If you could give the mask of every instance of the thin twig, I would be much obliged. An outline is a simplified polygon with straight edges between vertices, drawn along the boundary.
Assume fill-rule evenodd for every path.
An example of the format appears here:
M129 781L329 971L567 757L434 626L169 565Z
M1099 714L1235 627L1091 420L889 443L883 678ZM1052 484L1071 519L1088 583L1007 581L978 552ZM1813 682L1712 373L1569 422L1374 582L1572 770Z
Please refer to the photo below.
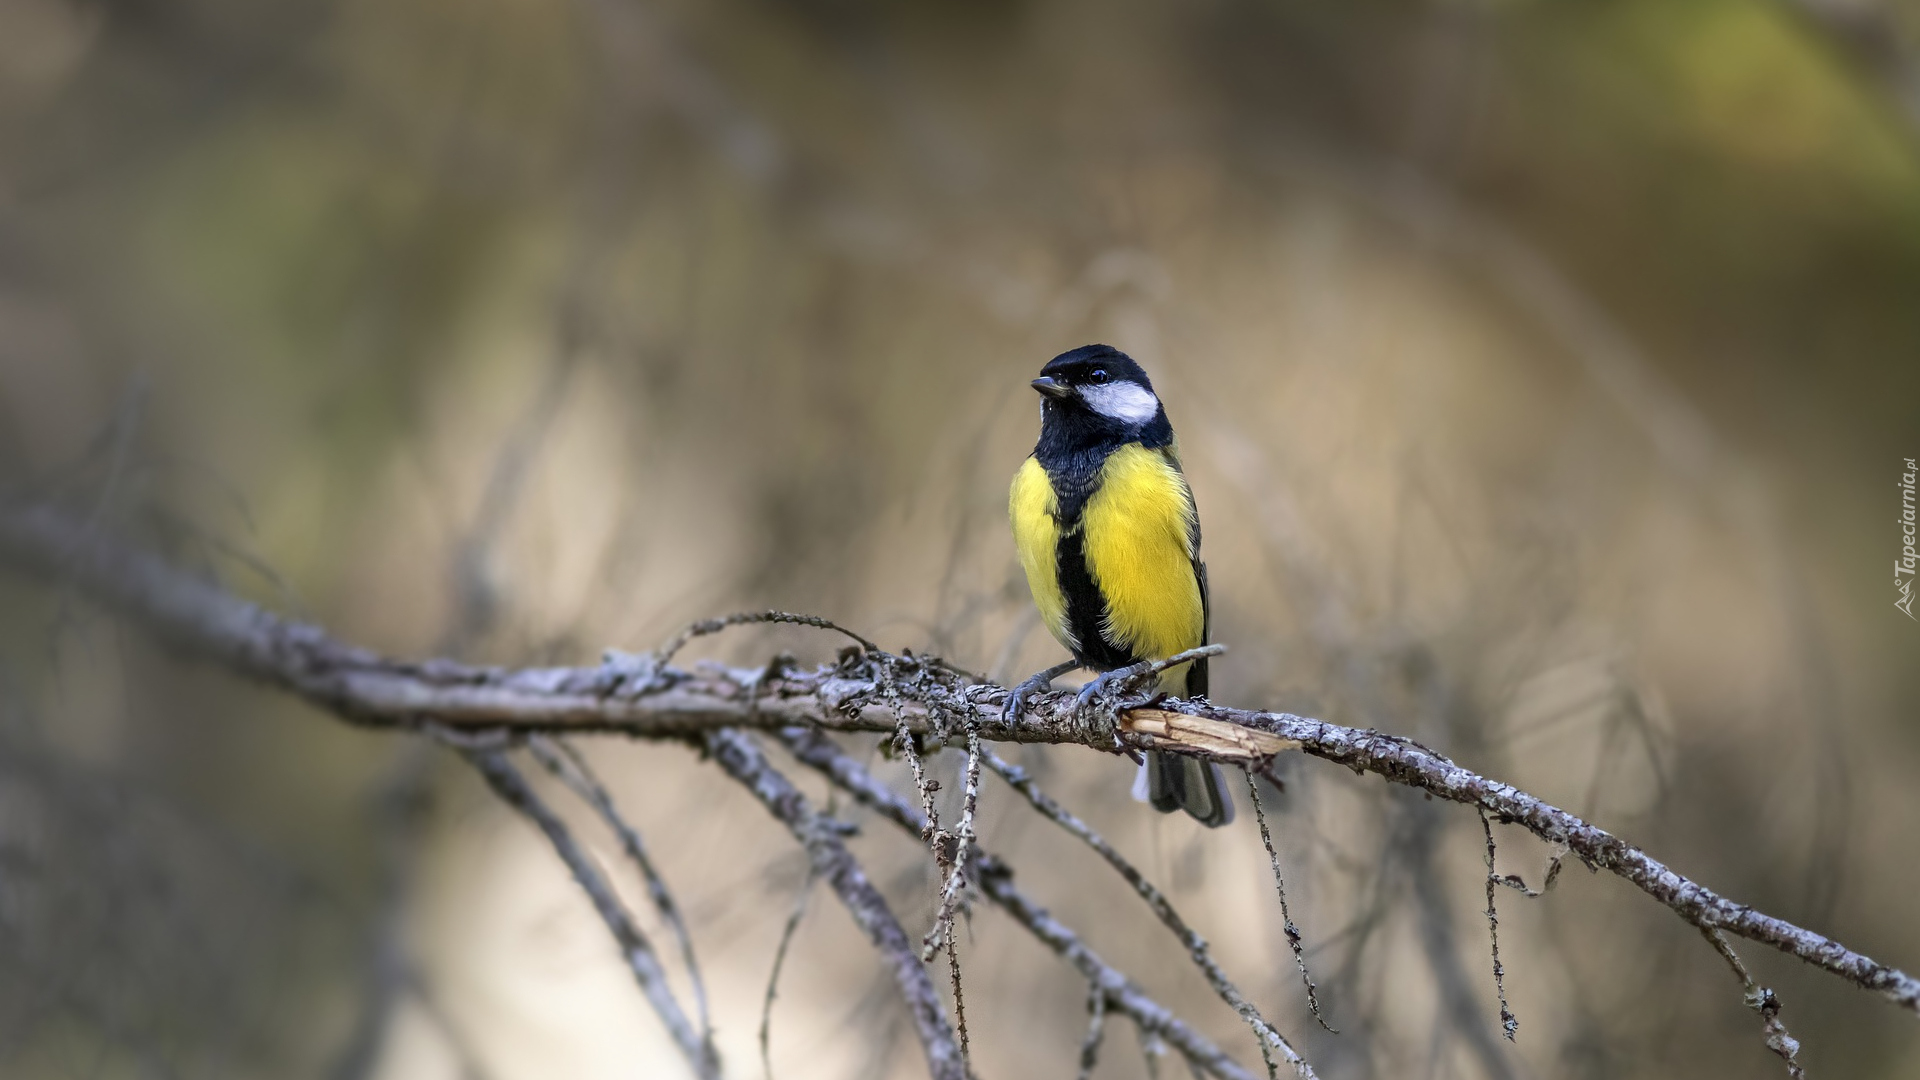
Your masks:
M664 666L683 648L695 638L711 635L733 627L752 624L786 624L806 626L838 632L853 640L869 652L881 652L877 645L855 632L821 617L769 609L764 611L735 613L720 617L701 620L686 627L655 652L657 664Z
M1311 1079L1315 1074L1306 1061L1225 975L1204 939L1185 922L1162 892L1091 827L1044 793L1025 771L988 751L984 754L986 765L1024 796L1038 812L1090 847L1130 884L1165 926L1175 935L1218 996L1237 1012L1253 1030L1265 1054L1276 1051L1301 1077Z
M1920 134L1920 42L1913 37L1911 21L1902 21L1902 6L1894 3L1872 4L1850 3L1843 0L1788 0L1785 6L1797 12L1807 24L1821 32L1848 62L1875 80L1900 111L1914 136Z
M1515 890L1530 899L1539 899L1546 895L1556 881L1561 865L1560 857L1557 856L1550 860L1544 884L1541 889L1536 890L1528 886L1524 879L1512 873L1496 875L1494 879L1496 884Z
M1757 984L1740 958L1718 930L1701 930L1702 934L1728 964L1742 984L1744 1003L1762 1018L1765 1046L1783 1060L1790 1080L1806 1080L1806 1072L1796 1059L1801 1044L1788 1031L1779 1017L1782 1006L1777 996L1771 989Z
M1097 984L1089 984L1088 1007L1089 1018L1088 1029L1081 1042L1077 1080L1091 1080L1104 1034L1104 1022L1106 1010L1106 994Z
M1490 820L1483 809L1479 814L1485 840L1485 861L1487 870L1485 888L1487 906L1485 912L1490 931L1492 963L1503 1033L1508 1042L1515 1041L1518 1024L1517 1017L1511 1012L1504 986L1504 969L1500 954L1495 896L1496 888L1502 882L1495 869L1495 846Z
M946 950L948 961L951 991L955 1010L955 1025L958 1037L963 1069L968 1077L972 1076L970 1053L970 1037L967 1023L961 970L957 954L957 935L949 933L946 938Z
M623 850L642 875L651 902L677 939L694 998L703 1042L712 1050L713 1032L706 989L689 930L663 875L658 871L638 831L622 815L581 754L567 740L535 735L526 740L528 749L543 766L597 812L617 837Z
M780 820L806 849L814 870L833 890L885 962L911 1014L933 1080L966 1080L965 1068L934 987L911 942L886 901L842 842L843 826L814 811L806 798L787 778L771 766L752 737L744 732L725 730L708 733L704 744L711 758L729 775L749 789L768 811Z
M419 870L419 851L429 819L428 767L434 747L417 739L403 749L390 775L375 797L380 853L380 885L378 909L368 936L367 981L357 995L359 1007L350 1035L327 1069L328 1080L365 1080L376 1072L385 1055L398 1012L417 976L406 946L406 921L413 889Z
M970 848L975 839L981 753L981 745L976 725L967 723L967 755L963 773L963 792L961 814L954 831L954 851L950 858L942 854L940 861L944 864L945 876L933 925L922 939L922 961L926 962L931 960L943 937L950 937L956 903L965 878L964 872Z
M1322 1028L1332 1034L1339 1034L1325 1019L1317 998L1316 986L1306 965L1300 932L1291 917L1280 863L1260 798L1254 772L1248 769L1246 773L1250 796L1250 801L1270 863L1283 920L1283 932L1291 948L1305 991L1310 1011Z
M0 559L35 577L61 579L144 624L175 649L288 690L352 723L420 730L430 720L454 729L530 732L615 731L641 738L686 738L725 728L779 729L796 725L846 731L893 732L901 723L884 703L873 658L847 659L807 671L788 669L749 696L761 673L708 667L697 673L676 672L659 691L631 697L605 694L605 667L500 669L436 660L403 662L344 644L313 625L280 618L146 552L100 533L89 534L69 515L42 502L0 506ZM1480 810L1525 828L1557 851L1566 850L1590 867L1618 875L1695 927L1723 930L1789 954L1920 1015L1920 979L1847 948L1833 939L1721 896L1619 838L1539 798L1461 766L1411 740L1284 713L1234 709L1173 699L1158 709L1298 744L1307 754ZM960 693L941 680L921 679L901 703L909 731L954 737L950 717L971 711L981 739L1112 747L1112 732L1098 732L1073 714L1071 691L1035 695L1019 716L1002 717L992 694ZM1248 757L1229 748L1187 748L1187 752L1225 764L1247 765ZM1151 739L1122 733L1127 745L1147 748Z
M1149 1080L1159 1080L1159 1062L1166 1052L1166 1045L1157 1034L1142 1026L1136 1025L1136 1032L1141 1051L1144 1068Z
M925 824L922 839L933 846L937 859L943 864L947 861L941 851L943 835L939 825L934 799L939 784L927 777L914 733L909 722L901 695L900 680L895 659L882 653L880 661L880 694L884 697L895 724L893 744L907 762L917 791L921 798Z
M931 961L943 931L952 918L949 889L956 890L962 878L961 843L939 826L935 801L939 783L927 776L916 736L910 729L902 701L898 659L883 653L879 655L880 689L896 722L893 744L905 759L922 802L923 827L920 838L929 845L945 881L933 926L923 938L920 959L923 964ZM970 1040L965 1021L963 983L952 935L947 933L949 969L963 1073L970 1076ZM977 753L970 752L970 769L977 785ZM961 823L963 828L971 825L969 821Z
M83 529L90 533L100 526L111 511L119 489L129 469L130 460L151 391L150 381L143 371L132 377L123 391L111 422L96 438L108 438L110 450L106 474L90 509Z
M1140 685L1171 668L1196 660L1224 655L1229 649L1224 643L1211 643L1180 652L1168 657L1156 660L1139 662L1127 668L1119 669L1107 674L1115 688L1122 691Z
M503 751L475 751L466 755L497 795L540 828L587 895L613 935L642 990L697 1075L706 1080L718 1080L721 1074L720 1064L711 1047L701 1039L673 996L655 951L559 816L540 799Z
M951 856L945 853L943 844L937 846L938 862L946 874L933 924L922 940L922 962L930 962L943 936L948 960L956 1023L962 1056L970 1074L970 1038L966 1017L961 969L958 957L957 937L953 925L957 903L974 839L981 749L976 726L968 722L968 752L964 769L962 811L954 836Z
M963 1072L970 1076L970 1038L966 1024L962 976L950 924L953 916L953 902L964 876L965 841L939 828L935 799L940 784L927 776L915 733L910 730L902 699L901 660L885 653L879 653L880 689L897 724L892 743L906 760L922 803L922 840L930 846L944 881L932 928L923 936L920 958L922 963L930 962L945 936ZM978 736L970 736L966 781L967 793L960 829L963 834L972 827L972 813L976 801L978 770ZM978 726L968 723L967 730L975 733ZM931 710L929 716L938 716L938 710Z
M772 1080L773 1074L770 1050L770 1024L779 979L790 945L807 910L809 898L818 875L810 864L803 883L796 897L775 952L763 1001L763 1008L758 1033L758 1040L766 1080Z
M1252 1074L1231 1059L1226 1053L1139 989L1124 974L1109 965L1062 922L1012 884L1012 871L975 845L971 871L983 894L1045 945L1068 962L1091 984L1103 988L1110 1009L1130 1017L1138 1027L1147 1045L1160 1038L1174 1047L1196 1068L1224 1080L1252 1080ZM925 818L908 800L874 778L862 764L816 730L789 729L778 734L781 741L798 760L826 776L836 786L913 837L920 836Z
M547 363L541 389L503 437L495 454L471 522L454 545L451 561L455 607L441 640L440 652L459 656L473 642L489 634L499 617L502 600L490 569L493 552L510 523L537 460L563 407L583 354L577 342L570 341Z

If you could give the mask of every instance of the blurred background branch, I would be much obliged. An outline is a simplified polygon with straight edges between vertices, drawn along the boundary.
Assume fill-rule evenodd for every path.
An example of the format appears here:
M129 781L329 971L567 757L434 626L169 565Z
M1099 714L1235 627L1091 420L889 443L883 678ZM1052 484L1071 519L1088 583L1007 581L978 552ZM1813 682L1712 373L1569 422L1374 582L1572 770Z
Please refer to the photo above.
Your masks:
M1832 40L1845 57L1878 83L1893 107L1901 112L1920 142L1920 28L1911 9L1890 0L1788 0L1789 5Z
M1144 361L1182 433L1216 588L1217 696L1407 738L1659 852L1697 883L1881 958L1920 956L1915 635L1886 589L1903 461L1920 426L1920 144L1913 106L1914 9L1896 1L1208 3L510 0L12 0L0 4L0 496L54 502L210 586L367 649L330 658L440 657L389 688L475 671L591 673L630 691L650 684L643 650L716 611L820 611L890 650L923 697L968 682L929 654L1002 684L1061 659L1035 621L1005 532L1005 483L1035 434L1025 381L1058 350L1107 340ZM312 719L308 700L179 663L53 574L0 578L0 971L0 1070L11 1076L610 1077L692 1070L551 845L460 759L425 740ZM1640 1078L1778 1073L1900 1080L1920 1072L1920 1032L1840 979L1728 933L1744 976L1669 908L1608 874L1552 874L1576 853L1492 818L1500 953L1518 1040L1506 1042L1488 960L1486 837L1446 799L1280 754L1258 790L1276 848L1139 811L1119 757L1028 741L998 750L1149 879L1320 1076ZM986 780L969 819L964 751L835 733L803 751L769 731L767 757L824 818L871 829L843 838L911 941L935 927L964 981L968 1064L991 1078L1089 1069L1095 1080L1245 1074L1250 1031L1096 853ZM835 902L787 929L813 862L732 779L655 740L572 739L607 804L542 768L522 773L657 952L670 993L730 1074L755 1075L770 956L787 950L764 1056L780 1080L926 1075L921 1029L862 931ZM782 681L833 663L834 638L786 623L689 638L679 669L779 710ZM1277 865L1331 1033L1319 1027L1268 890Z
M1597 869L1619 874L1705 933L1753 991L1753 982L1719 935L1726 930L1811 963L1920 1015L1920 980L1849 950L1835 941L1716 895L1617 838L1512 786L1476 774L1409 740L1293 716L1170 701L1146 709L1122 704L1103 726L1074 711L1073 694L1044 694L1015 719L1000 716L1005 688L901 672L937 672L941 664L855 650L813 672L790 671L776 658L763 674L712 669L703 681L664 664L669 652L592 669L481 670L445 660L395 662L334 641L317 627L287 622L100 534L94 526L43 504L0 508L0 554L17 570L62 580L133 617L162 639L241 674L287 688L350 721L428 732L463 747L500 797L538 823L611 928L648 998L700 1076L719 1076L710 1036L698 1033L669 989L655 952L560 821L502 754L509 736L558 730L615 732L642 738L700 738L707 753L787 825L897 977L936 1080L963 1080L967 1071L933 986L891 909L841 840L842 828L810 809L803 794L769 764L743 727L788 732L790 746L818 745L821 730L886 732L898 725L935 745L980 737L1109 748L1116 737L1137 748L1173 748L1269 774L1276 749L1292 748L1477 808L1486 838L1487 898L1500 1017L1510 1040L1515 1028L1502 978L1493 892L1502 881L1535 896L1518 877L1497 875L1489 812ZM1045 816L1091 847L1134 889L1178 940L1217 994L1252 1026L1262 1047L1307 1077L1314 1075L1290 1042L1261 1017L1158 887L1022 770L978 748L971 750ZM929 831L919 822L941 865L971 865L971 850L955 836ZM1189 734L1177 721L1194 718L1252 732L1242 743L1206 727ZM584 795L624 838L634 836L595 787ZM935 922L952 911L947 878ZM1777 1000L1767 1014L1771 1047L1776 1044ZM722 619L698 625L718 628L750 619ZM663 886L641 860L657 899ZM641 659L639 682L627 669ZM688 953L688 978L700 979Z

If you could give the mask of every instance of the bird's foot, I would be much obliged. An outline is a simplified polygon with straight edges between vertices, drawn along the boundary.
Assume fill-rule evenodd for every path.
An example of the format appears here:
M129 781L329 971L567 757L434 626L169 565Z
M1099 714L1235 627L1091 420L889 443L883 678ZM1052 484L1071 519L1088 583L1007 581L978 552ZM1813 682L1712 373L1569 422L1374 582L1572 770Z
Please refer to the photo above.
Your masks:
M1003 705L1003 721L1010 723L1016 722L1024 712L1027 702L1034 694L1043 693L1050 689L1053 679L1079 666L1076 662L1069 661L1049 668L1037 673L1010 690Z
M1081 687L1076 695L1075 711L1084 711L1093 706L1097 699L1105 699L1114 688L1122 682L1127 669L1119 669L1102 673L1089 680Z
M1118 708L1122 697L1142 675L1148 665L1134 665L1099 674L1081 687L1076 696L1074 709L1076 714L1084 716L1095 729L1109 738L1115 750L1122 753L1130 753L1118 734Z
M1034 694L1045 692L1051 688L1053 675L1050 669L1034 675L1011 689L1005 698L1002 715L1005 722L1010 723L1016 722L1024 712L1028 701Z
M1101 673L1082 686L1077 694L1075 708L1082 711L1098 699L1117 699L1139 682L1154 672L1154 664L1150 660Z

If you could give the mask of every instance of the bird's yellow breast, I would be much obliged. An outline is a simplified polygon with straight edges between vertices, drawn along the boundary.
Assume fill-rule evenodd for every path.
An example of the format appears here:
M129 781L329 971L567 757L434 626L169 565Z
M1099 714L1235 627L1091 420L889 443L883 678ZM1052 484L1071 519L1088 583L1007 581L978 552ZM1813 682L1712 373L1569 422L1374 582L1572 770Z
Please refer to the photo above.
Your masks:
M1058 580L1056 560L1059 531L1057 522L1058 500L1050 479L1036 458L1029 457L1017 472L1010 492L1009 515L1018 553L1037 608L1050 633L1071 651L1075 646L1066 624L1066 600Z
M1194 564L1194 507L1185 479L1165 453L1130 444L1110 453L1078 518L1061 525L1060 501L1051 478L1038 460L1030 457L1016 474L1010 494L1009 514L1019 556L1041 618L1054 637L1075 654L1085 654L1083 638L1095 631L1127 653L1142 659L1162 658L1205 643L1205 608ZM1060 545L1063 539L1079 546L1105 616L1098 627L1070 625L1069 603L1059 576ZM1168 672L1169 685L1178 685L1185 669Z
M1086 504L1080 524L1088 570L1106 601L1105 636L1143 658L1161 658L1204 644L1205 612L1193 560L1194 505L1186 481L1166 455L1137 445L1126 445L1107 456L1098 486Z

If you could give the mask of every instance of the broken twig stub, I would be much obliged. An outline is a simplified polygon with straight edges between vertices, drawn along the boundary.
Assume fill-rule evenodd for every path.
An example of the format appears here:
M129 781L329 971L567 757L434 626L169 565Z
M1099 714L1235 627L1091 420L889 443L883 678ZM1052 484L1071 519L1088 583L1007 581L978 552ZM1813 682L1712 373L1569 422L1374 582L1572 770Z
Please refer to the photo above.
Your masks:
M1301 749L1300 741L1231 723L1153 707L1126 710L1119 717L1120 729L1130 734L1148 736L1155 740L1154 749L1171 749L1187 747L1217 759L1260 761L1282 752Z

